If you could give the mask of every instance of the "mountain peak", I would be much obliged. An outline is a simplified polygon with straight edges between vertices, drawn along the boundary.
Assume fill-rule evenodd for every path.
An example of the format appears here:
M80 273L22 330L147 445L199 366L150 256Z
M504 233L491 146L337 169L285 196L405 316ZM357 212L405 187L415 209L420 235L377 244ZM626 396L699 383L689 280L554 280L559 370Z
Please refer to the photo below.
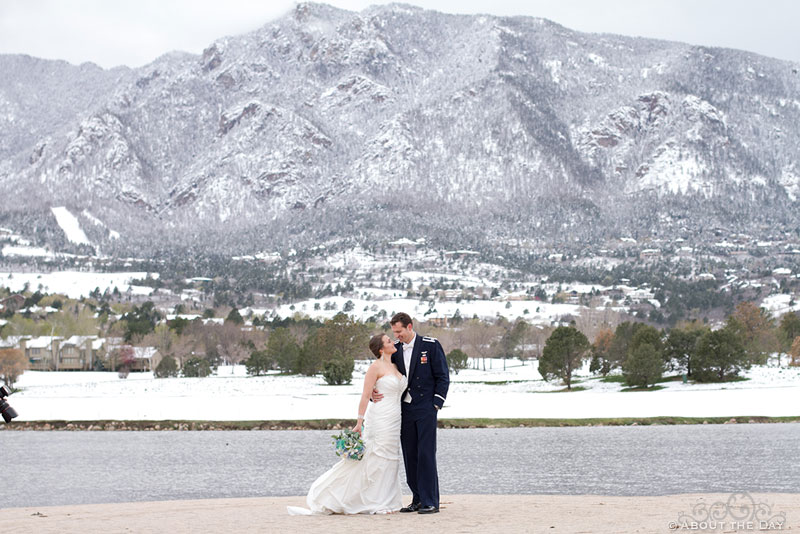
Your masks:
M567 234L579 240L660 230L658 212L706 226L747 225L766 216L776 225L796 225L799 150L795 142L800 122L800 80L783 62L731 50L706 49L661 41L574 32L544 19L443 14L404 4L376 5L356 13L317 3L301 3L283 17L249 34L218 39L198 55L171 53L140 69L114 71L49 63L59 74L51 77L40 60L0 57L11 76L0 82L0 205L8 220L29 220L30 214L43 226L55 224L48 206L68 205L81 214L84 210L121 234L113 245L229 234L231 242L288 242L335 238L347 233L394 235L399 220L417 235L435 235L455 248L492 239L533 235L555 244ZM726 209L730 205L748 205L744 214Z

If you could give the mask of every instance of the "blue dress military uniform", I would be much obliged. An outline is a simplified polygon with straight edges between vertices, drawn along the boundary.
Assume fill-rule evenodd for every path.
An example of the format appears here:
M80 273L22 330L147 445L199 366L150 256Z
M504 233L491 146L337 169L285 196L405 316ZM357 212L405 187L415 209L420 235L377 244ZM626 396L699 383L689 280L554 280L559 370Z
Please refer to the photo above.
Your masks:
M434 338L417 335L412 353L409 369L405 369L402 343L398 342L392 360L401 372L408 377L408 386L401 398L402 413L401 434L401 442L408 485L413 494L413 502L425 506L439 507L439 495L438 476L436 464L436 434L438 409L442 407L445 401L449 385L449 373L447 361L441 344ZM407 394L411 396L411 402L406 402Z

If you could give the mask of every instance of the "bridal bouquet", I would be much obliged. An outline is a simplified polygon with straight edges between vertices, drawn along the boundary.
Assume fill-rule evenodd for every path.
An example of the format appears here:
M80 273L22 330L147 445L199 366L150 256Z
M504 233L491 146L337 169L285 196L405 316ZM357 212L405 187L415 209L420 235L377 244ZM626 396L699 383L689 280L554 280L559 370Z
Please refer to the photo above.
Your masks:
M345 429L337 435L332 435L336 454L341 457L356 460L361 460L365 452L365 446L359 433L349 429Z

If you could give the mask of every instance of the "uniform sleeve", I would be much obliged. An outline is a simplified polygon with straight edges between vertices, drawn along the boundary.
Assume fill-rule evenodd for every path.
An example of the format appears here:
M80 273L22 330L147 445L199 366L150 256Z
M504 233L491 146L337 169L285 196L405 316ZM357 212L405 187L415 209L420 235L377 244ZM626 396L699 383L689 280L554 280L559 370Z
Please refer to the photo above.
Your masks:
M449 370L448 365L444 351L438 340L435 343L435 356L431 370L434 378L434 392L433 403L440 409L443 407L449 387Z

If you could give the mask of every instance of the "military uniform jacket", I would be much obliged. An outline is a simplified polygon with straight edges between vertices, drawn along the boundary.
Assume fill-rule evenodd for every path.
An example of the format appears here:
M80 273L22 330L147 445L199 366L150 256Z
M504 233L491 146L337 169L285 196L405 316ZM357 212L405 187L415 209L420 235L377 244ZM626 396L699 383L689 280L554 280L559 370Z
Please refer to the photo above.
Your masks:
M396 344L397 351L392 355L392 360L402 374L408 377L408 386L401 398L401 404L404 415L415 418L427 416L444 405L449 386L449 375L448 364L442 347L437 339L417 334L412 353L409 369L405 369L402 341ZM407 394L411 396L411 402L406 402Z

